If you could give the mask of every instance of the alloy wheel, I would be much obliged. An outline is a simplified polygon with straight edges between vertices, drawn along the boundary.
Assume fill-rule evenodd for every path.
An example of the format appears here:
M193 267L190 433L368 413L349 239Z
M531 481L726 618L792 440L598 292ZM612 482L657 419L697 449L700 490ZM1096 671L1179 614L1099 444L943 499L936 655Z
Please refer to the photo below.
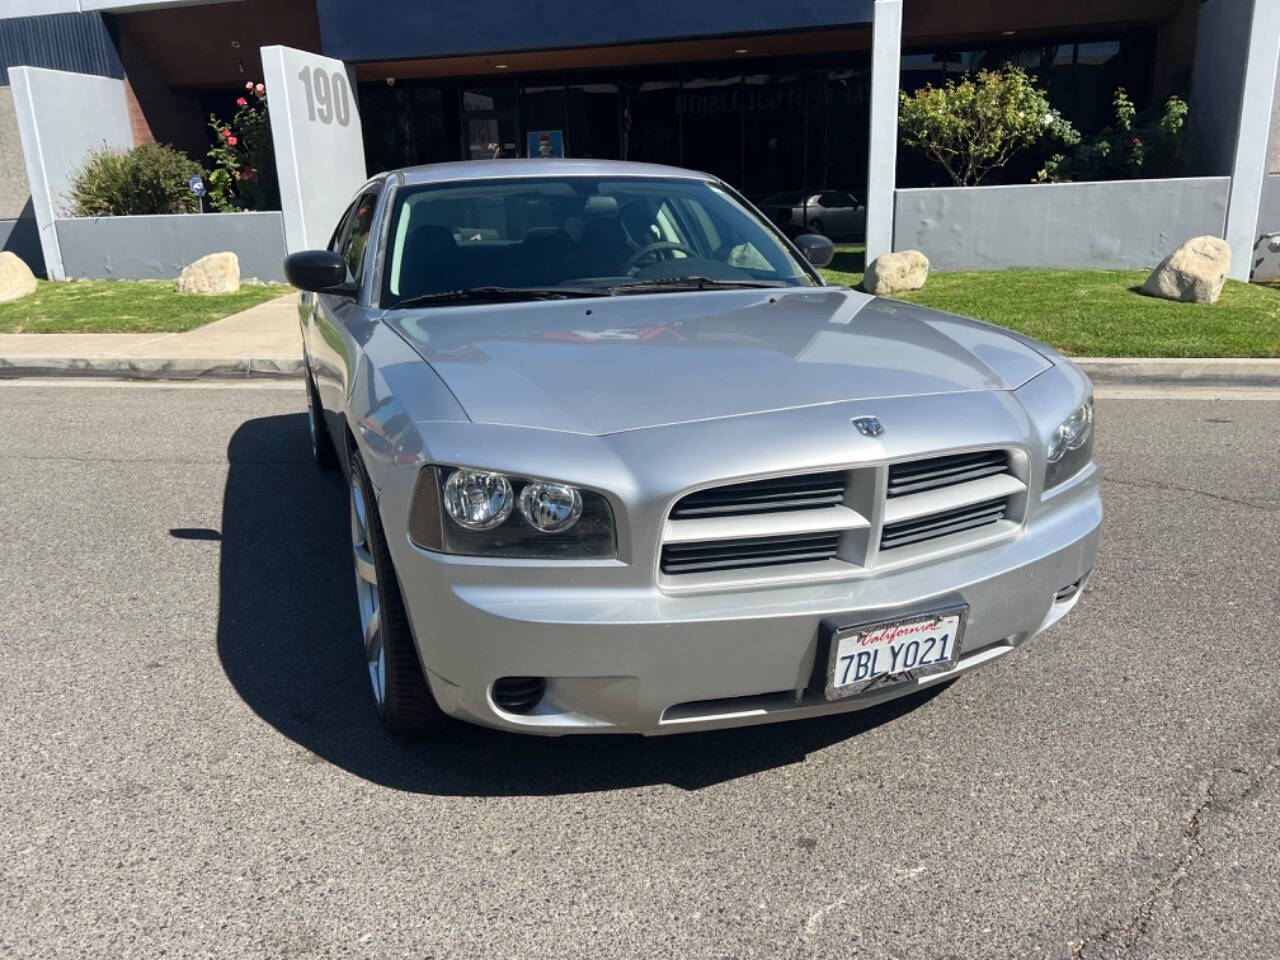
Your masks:
M370 508L359 479L354 472L351 479L351 532L358 603L363 641L371 685L379 711L384 710L386 694L386 652L384 642L380 590L372 543Z

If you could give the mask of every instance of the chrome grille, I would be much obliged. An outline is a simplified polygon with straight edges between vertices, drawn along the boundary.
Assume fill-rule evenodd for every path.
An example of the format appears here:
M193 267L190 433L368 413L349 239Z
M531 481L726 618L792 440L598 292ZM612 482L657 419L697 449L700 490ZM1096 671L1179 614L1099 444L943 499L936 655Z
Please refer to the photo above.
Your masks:
M886 550L969 530L995 523L1006 516L1007 498L1001 497L971 505L928 515L920 518L884 525L880 543L881 550Z
M674 520L718 516L735 516L837 505L843 499L845 487L845 473L836 471L731 484L695 492L681 499L671 511L670 518Z
M889 466L886 487L885 517L880 539L880 550L886 551L971 531L997 524L1008 516L1012 496L1023 492L1026 486L1012 474L1008 452L996 449L962 453L895 463Z
M1007 472L1008 468L1007 454L1001 450L987 450L892 464L889 468L887 496L891 498L925 491Z
M731 586L754 568L768 571L761 576L803 582L813 578L840 578L856 567L871 571L879 564L911 562L1016 529L1025 511L1024 463L1014 451L996 448L835 470L730 483L689 493L675 503L664 523L658 571L674 587L678 577L684 590Z
M661 569L664 574L686 574L707 571L738 569L786 564L823 561L835 558L839 545L840 533L813 534L707 541L665 545L662 550Z

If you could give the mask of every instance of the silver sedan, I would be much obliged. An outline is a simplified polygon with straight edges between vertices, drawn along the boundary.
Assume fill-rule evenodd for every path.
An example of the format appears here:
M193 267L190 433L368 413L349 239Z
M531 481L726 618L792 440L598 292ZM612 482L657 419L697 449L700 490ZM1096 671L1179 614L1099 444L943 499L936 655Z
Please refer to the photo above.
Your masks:
M825 284L814 268L830 261L831 242L810 234L791 242L729 187L706 174L630 163L501 160L438 165L378 175L357 192L325 249L292 254L285 270L299 288L315 459L347 477L354 579L373 703L392 732L437 730L450 717L526 733L633 732L659 734L809 717L863 708L958 676L1006 655L1071 611L1095 562L1101 518L1090 381L1070 362L1047 346L978 322Z

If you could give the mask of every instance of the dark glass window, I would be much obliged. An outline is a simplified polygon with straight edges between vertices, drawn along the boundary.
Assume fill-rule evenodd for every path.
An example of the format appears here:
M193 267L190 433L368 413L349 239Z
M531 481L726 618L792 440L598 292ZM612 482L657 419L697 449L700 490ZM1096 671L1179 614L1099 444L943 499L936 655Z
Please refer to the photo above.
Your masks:
M619 86L612 82L593 82L580 78L578 82L570 82L566 89L566 135L573 134L566 144L566 155L576 157L607 159L617 159L621 156L619 138Z
M742 75L735 72L719 73L712 64L705 74L685 79L675 106L683 127L683 164L688 167L709 172L736 186L743 183L743 155L744 87Z
M622 127L622 158L631 160L678 165L681 157L681 123L676 109L681 86L677 75L669 78L636 78L623 85Z
M788 189L793 190L804 183L804 166L806 130L806 111L803 75L793 70L747 74L744 79L742 102L744 118L743 130L744 162L741 178L735 185L745 193L757 197Z

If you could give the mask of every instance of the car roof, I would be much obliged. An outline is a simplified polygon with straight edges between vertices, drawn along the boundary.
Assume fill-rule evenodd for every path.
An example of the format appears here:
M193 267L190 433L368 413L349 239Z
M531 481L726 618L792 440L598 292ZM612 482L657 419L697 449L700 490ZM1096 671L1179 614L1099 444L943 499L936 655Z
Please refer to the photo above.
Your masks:
M448 162L411 167L389 172L403 178L403 182L408 185L504 178L582 176L613 177L642 177L712 181L717 179L709 174L670 166L626 161L544 158L524 158L520 159L492 159Z

